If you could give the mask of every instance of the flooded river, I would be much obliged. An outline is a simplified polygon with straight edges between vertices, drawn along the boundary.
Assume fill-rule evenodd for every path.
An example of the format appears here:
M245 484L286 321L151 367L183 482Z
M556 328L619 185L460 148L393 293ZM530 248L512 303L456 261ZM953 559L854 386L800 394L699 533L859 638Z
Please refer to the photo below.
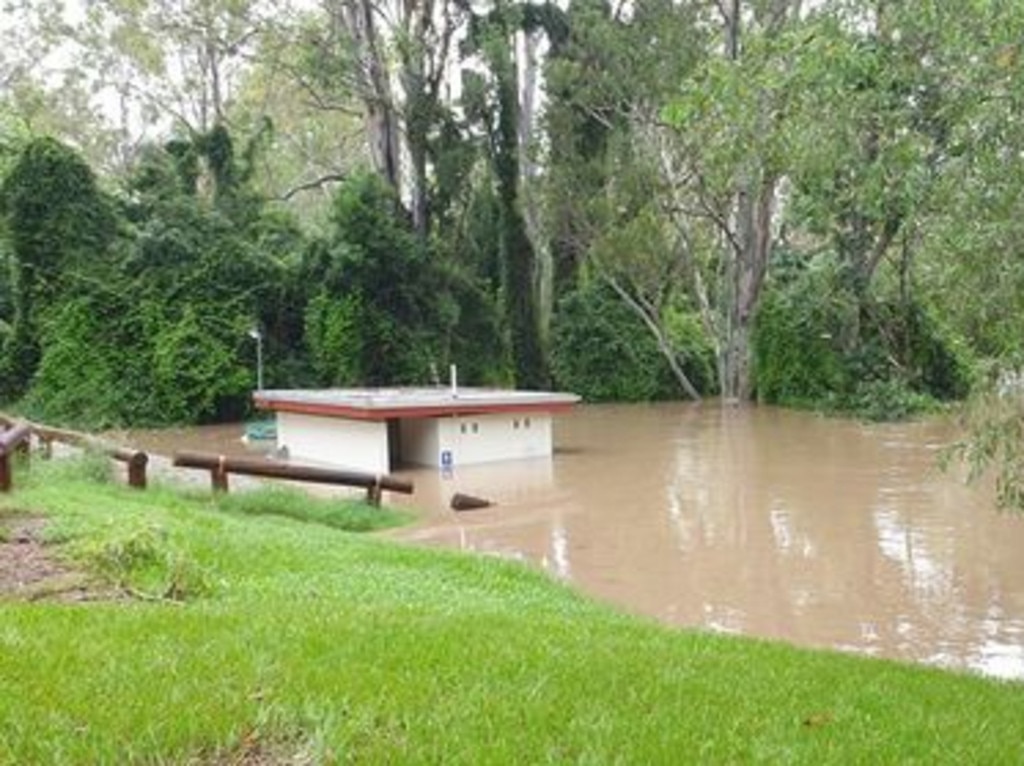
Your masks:
M391 534L399 540L514 557L545 569L598 598L671 624L781 639L804 646L835 648L976 671L1002 677L1024 679L1024 520L997 515L988 489L967 486L936 468L937 453L956 433L943 421L893 425L869 425L770 408L723 408L714 403L628 406L587 406L557 420L555 458L458 469L450 477L426 468L399 472L417 482L412 499L390 498L422 510L419 523ZM241 454L240 427L131 434L137 446L163 452L186 448ZM496 501L493 508L457 514L446 508L456 490Z

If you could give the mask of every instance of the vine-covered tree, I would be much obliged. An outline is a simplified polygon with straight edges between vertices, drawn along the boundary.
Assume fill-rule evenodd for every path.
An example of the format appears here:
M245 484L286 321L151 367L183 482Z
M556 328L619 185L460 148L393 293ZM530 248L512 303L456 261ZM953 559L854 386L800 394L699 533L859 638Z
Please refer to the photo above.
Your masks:
M41 328L46 318L65 297L91 283L103 280L108 272L110 247L115 234L115 220L110 202L100 191L92 171L75 152L53 139L43 138L30 141L24 146L0 187L0 204L10 248L14 307L12 327L0 360L0 385L4 397L13 398L25 392L39 362Z

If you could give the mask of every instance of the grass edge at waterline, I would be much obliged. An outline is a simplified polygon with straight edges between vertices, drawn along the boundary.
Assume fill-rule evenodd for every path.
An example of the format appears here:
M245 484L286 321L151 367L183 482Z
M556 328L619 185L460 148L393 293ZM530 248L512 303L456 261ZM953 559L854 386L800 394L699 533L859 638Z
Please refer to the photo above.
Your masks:
M1024 686L896 663L794 648L778 643L674 630L618 613L516 563L449 552L429 551L276 516L224 512L203 496L163 490L142 493L67 476L33 480L0 501L0 519L14 510L45 515L58 553L150 597L79 603L0 601L0 763L228 763L261 757L267 762L471 763L892 762L1006 763L1024 760Z

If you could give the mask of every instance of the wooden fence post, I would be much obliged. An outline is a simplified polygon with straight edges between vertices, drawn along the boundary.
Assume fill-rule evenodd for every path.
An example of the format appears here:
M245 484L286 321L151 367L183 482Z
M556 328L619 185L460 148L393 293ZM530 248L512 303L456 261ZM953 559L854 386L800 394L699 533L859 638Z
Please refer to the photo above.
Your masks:
M129 486L138 489L145 489L147 485L147 472L148 456L145 452L137 451L127 460L128 470L128 480Z
M381 477L377 476L375 481L371 486L367 487L367 498L366 503L374 507L379 507L382 500L382 488Z
M229 491L228 476L226 465L226 456L220 455L216 464L211 470L211 475L212 489L215 491L221 491L226 493Z

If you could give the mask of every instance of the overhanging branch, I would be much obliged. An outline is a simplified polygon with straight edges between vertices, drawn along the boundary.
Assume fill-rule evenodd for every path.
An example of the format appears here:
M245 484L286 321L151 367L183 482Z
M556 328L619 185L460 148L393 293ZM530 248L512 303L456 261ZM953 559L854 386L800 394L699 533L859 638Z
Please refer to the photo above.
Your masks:
M276 198L279 201L287 201L296 195L302 192L321 188L329 183L342 182L348 178L344 173L331 173L319 177L316 179L295 186Z

